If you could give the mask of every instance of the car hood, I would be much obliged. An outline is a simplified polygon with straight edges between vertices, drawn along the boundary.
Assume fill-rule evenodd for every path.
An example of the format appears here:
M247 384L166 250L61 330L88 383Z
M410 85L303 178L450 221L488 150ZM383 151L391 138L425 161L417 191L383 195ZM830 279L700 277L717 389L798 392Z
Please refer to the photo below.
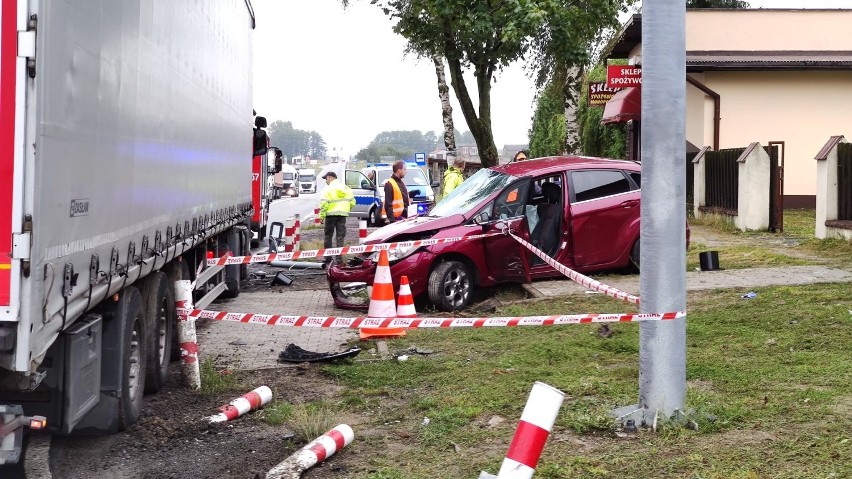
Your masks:
M402 235L407 236L434 230L438 230L459 225L465 221L465 217L461 213L447 217L434 217L422 216L392 223L373 232L366 238L365 243L380 243L385 242Z

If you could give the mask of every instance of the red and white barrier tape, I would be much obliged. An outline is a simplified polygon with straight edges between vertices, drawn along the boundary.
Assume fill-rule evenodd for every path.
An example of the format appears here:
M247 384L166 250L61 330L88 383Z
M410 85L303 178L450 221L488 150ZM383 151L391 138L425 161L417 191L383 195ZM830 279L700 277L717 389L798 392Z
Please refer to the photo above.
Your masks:
M212 423L229 421L255 410L266 404L271 400L273 395L271 389L267 386L261 386L219 408L221 412L205 419Z
M313 250L308 250L292 252L259 254L250 256L233 256L226 258L214 258L206 260L208 265L222 265L264 263L277 260L287 260L303 258L318 258L326 256L334 256L375 252L382 250L391 250L413 248L460 241L478 239L502 235L502 233L485 234L436 239L430 239L400 242L384 243Z
M195 309L190 311L181 309L179 313L194 318L288 327L333 328L447 328L470 327L475 328L488 327L543 326L595 323L662 321L679 319L687 316L685 311L672 312L659 314L639 313L587 314L563 315L479 318L441 318L437 317L403 318L397 317L391 318L352 317L292 316L227 312Z
M549 265L572 280L586 287L625 302L635 304L640 304L640 298L636 296L607 285L582 274L560 263L537 248L528 242L508 231L509 235L535 254Z

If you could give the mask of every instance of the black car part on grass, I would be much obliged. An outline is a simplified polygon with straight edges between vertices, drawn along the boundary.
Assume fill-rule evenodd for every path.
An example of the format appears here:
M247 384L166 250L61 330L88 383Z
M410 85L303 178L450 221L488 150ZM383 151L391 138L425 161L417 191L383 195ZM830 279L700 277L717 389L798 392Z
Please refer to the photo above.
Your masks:
M327 362L357 356L362 350L357 347L353 347L346 351L340 352L331 352L323 353L308 351L290 342L286 347L279 355L279 362L301 363L306 362Z

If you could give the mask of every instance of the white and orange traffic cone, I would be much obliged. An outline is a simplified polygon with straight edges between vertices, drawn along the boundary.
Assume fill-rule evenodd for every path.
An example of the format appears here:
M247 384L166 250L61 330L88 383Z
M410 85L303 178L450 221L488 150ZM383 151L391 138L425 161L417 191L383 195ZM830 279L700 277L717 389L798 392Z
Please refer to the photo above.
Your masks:
M368 311L367 316L371 318L392 318L396 316L396 307L387 250L381 250L379 256L379 260L373 282L371 298ZM360 339L369 339L377 337L400 336L405 336L405 328L380 328L360 328Z
M400 287L398 292L396 316L402 318L417 318L417 313L414 304L414 299L411 292L408 277L404 275L400 277Z

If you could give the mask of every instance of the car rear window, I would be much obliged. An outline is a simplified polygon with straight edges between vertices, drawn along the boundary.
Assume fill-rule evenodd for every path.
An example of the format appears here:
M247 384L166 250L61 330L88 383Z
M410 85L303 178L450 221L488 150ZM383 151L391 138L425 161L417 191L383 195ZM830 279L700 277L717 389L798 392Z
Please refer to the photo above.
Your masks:
M584 170L572 172L573 190L575 202L581 202L628 192L631 190L631 184L620 170Z

